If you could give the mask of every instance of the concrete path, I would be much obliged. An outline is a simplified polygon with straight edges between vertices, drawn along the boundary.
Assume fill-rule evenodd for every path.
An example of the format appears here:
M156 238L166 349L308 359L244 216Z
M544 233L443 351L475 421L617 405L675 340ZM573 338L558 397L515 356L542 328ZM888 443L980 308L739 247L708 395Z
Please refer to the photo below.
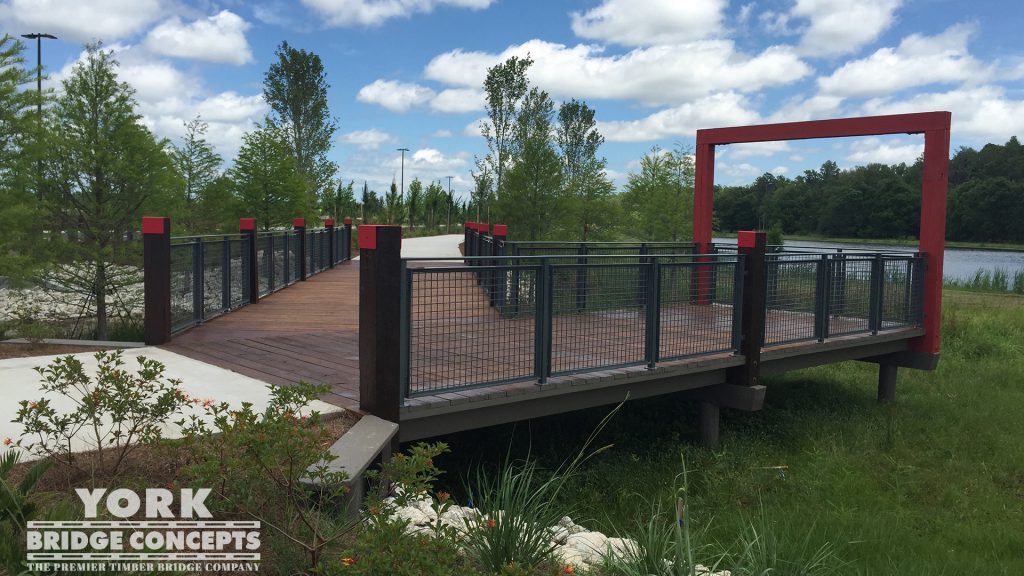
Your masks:
M166 366L165 376L182 380L181 387L190 397L228 403L234 407L240 407L242 402L251 402L256 411L262 411L267 405L270 397L265 382L155 347L144 347L124 351L125 368L133 372L138 365L135 357L141 356L159 361ZM38 401L43 395L39 387L40 375L33 368L48 365L57 356L39 356L0 360L0 420L0 442L5 442L8 437L16 442L22 432L21 425L11 422L16 416L21 400ZM96 363L93 352L73 355L82 361L87 374L95 375ZM54 409L70 411L74 404L62 396L49 396ZM342 409L324 402L315 401L310 408L325 413L338 411ZM93 449L83 435L72 442L75 451ZM166 437L180 437L177 425L170 424L163 429ZM187 407L185 414L201 414L202 410L197 407Z
M432 257L451 258L457 258L462 256L457 247L464 239L463 234L451 234L447 235L413 238L403 239L401 255L406 258Z

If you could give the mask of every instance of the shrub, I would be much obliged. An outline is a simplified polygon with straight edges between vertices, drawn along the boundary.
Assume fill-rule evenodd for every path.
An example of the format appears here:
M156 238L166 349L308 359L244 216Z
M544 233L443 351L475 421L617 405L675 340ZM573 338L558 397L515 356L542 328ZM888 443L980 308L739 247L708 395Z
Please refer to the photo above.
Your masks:
M268 386L271 396L265 411L257 412L248 401L235 411L225 403L202 402L206 419L194 415L179 422L193 459L184 469L185 477L197 485L211 488L214 499L211 504L223 512L253 517L299 548L306 557L310 568L318 565L327 547L338 540L351 526L340 514L339 502L346 490L346 474L330 470L329 463L335 458L329 451L331 439L317 412L308 410L309 404L329 388L301 383L290 387Z
M47 366L35 368L42 378L41 387L44 392L64 396L75 406L69 411L60 410L46 396L34 401L22 400L14 422L21 424L24 430L17 444L33 455L52 458L58 462L88 474L94 480L98 471L105 471L114 477L118 474L125 459L138 445L157 441L161 436L161 429L180 409L186 400L178 388L180 381L166 378L164 364L139 356L137 372L132 373L125 369L121 351L101 352L94 354L99 366L94 378L87 374L81 361L71 355L57 358ZM74 439L84 440L91 452L80 453L81 447L71 444Z

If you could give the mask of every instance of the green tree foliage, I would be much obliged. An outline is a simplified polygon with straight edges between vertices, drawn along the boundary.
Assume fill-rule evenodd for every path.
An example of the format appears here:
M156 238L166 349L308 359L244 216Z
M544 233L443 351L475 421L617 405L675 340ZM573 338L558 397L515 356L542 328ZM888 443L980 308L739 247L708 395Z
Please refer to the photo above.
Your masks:
M0 276L8 278L21 277L32 270L37 261L33 256L39 250L37 230L34 224L40 221L38 203L34 191L37 179L36 161L39 157L32 135L37 124L35 90L30 88L35 75L23 67L24 44L5 33L0 39L0 247Z
M306 193L305 181L299 173L294 158L291 154L284 135L279 129L269 126L259 127L243 136L243 145L229 174L234 183L235 195L245 211L257 219L258 224L265 229L289 224L294 217L311 215L309 197Z
M399 225L403 223L405 214L405 210L404 203L396 182L392 181L388 192L385 198L384 209L384 223Z
M474 187L471 192L470 204L468 217L475 221L479 221L487 216L489 212L489 208L494 198L494 180L489 166L485 162L477 161L478 170L472 173L474 183Z
M102 50L99 45L89 45L83 60L75 65L69 78L63 81L63 94L55 101L49 145L47 199L56 223L65 229L79 232L64 250L79 263L88 263L90 288L97 315L96 338L107 339L107 317L108 273L130 231L137 230L144 208L167 203L173 195L174 170L166 142L159 142L141 123L131 89L126 83L118 81L116 71L117 63L110 52Z
M445 208L445 204L446 194L439 181L432 181L425 192L424 206L427 216L427 226L432 229L437 228L440 224Z
M577 239L584 241L609 238L617 219L616 211L617 205L613 199L615 190L605 173L606 159L598 157L598 149L604 142L604 138L597 130L594 110L585 103L575 100L562 104L559 110L555 137L561 154L563 175L562 208L566 239Z
M297 170L307 181L311 195L322 195L330 191L337 166L325 157L330 149L333 136L337 128L337 122L330 114L327 97L329 86L323 64L317 54L293 48L285 40L278 47L275 53L277 59L269 68L264 78L264 98L273 110L267 124L280 129L295 160Z
M503 194L499 194L495 207L496 219L508 224L515 238L533 241L545 238L552 227L552 219L562 182L562 166L551 137L554 105L547 93L535 87L530 89L523 102L516 126L517 159L508 172Z
M190 231L208 231L203 226L199 226L200 214L198 207L201 203L208 208L210 203L201 201L208 190L218 178L222 159L204 138L209 126L198 117L184 124L186 131L180 146L175 146L172 155L173 162L181 179L182 198L184 203L184 214L185 228Z
M643 240L660 241L682 241L690 238L692 231L692 208L694 165L692 156L683 150L665 151L656 146L641 159L640 172L630 173L621 199L623 207L635 227L635 234Z
M340 224L341 220L345 217L352 217L358 214L359 209L359 205L356 201L354 194L354 181L350 181L346 186L340 179L337 184L322 200L321 211L335 219L336 223Z
M418 222L422 223L421 215L423 211L423 206L424 194L423 185L419 178L415 178L409 183L407 198L409 226L414 228Z
M513 56L504 62L489 68L484 83L484 88L486 99L485 110L489 119L480 125L482 134L486 141L489 153L479 164L487 165L487 170L493 178L494 192L499 198L504 194L504 180L506 172L517 156L519 124L519 118L524 101L529 91L529 82L526 74L533 61L530 57L520 58Z

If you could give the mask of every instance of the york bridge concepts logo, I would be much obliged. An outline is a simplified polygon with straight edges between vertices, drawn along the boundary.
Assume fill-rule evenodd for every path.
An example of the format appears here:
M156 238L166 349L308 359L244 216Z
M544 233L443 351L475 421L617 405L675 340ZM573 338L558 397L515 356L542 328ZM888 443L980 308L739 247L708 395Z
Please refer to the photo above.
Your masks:
M259 571L260 523L256 521L214 521L204 502L210 489L181 489L176 501L175 494L166 489L146 489L143 495L129 489L79 489L75 490L84 505L84 521L29 521L27 535L27 551L28 569L34 571L116 571L152 572ZM97 520L99 507L103 505L113 520Z

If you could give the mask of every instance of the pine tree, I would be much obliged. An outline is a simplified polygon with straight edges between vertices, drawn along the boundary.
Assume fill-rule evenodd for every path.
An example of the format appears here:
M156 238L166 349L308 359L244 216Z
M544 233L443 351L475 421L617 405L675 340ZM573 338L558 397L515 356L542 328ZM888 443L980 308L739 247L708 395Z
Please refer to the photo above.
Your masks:
M209 125L197 117L185 124L186 132L181 145L175 147L172 157L181 180L184 204L185 228L191 231L198 231L197 222L200 218L198 207L205 193L218 177L222 159L213 149L204 137Z

